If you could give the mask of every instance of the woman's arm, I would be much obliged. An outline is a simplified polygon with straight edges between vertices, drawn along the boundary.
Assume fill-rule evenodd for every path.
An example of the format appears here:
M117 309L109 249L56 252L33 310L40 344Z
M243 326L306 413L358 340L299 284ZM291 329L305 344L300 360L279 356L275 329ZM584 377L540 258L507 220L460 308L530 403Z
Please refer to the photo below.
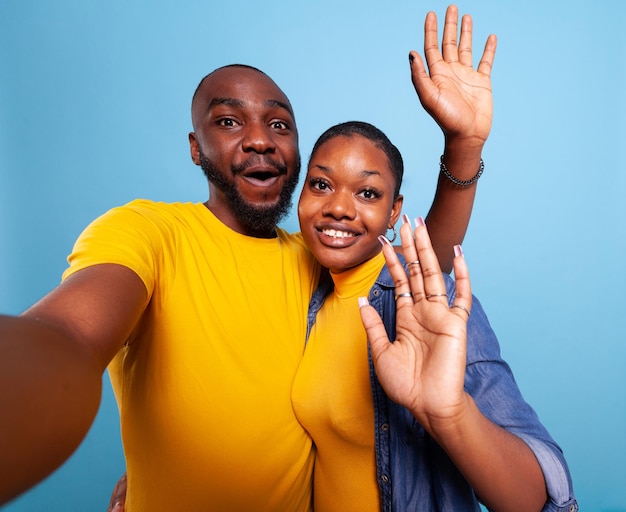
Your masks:
M462 242L468 227L476 191L476 177L481 167L481 153L491 128L493 108L490 74L495 56L497 42L495 34L488 37L481 59L476 69L472 66L472 19L468 14L462 17L460 36L457 45L458 25L458 9L452 5L447 8L441 48L438 47L437 19L433 11L427 14L424 30L424 53L428 67L428 73L418 52L410 52L411 78L422 106L433 118L443 131L445 143L441 162L451 177L440 173L434 200L426 219L432 243L443 271L448 273L452 270L453 246Z
M367 305L360 308L367 332L378 379L390 398L406 408L445 451L480 497L490 508L501 511L540 511L547 500L546 483L540 466L531 449L518 437L490 421L479 409L464 387L467 356L467 323L472 307L472 297L468 271L459 247L454 262L456 282L456 296L452 306L448 305L446 287L425 227L421 221L413 234L407 222L401 227L402 247L409 271L409 276L388 243L383 249L389 269L396 285L396 341L390 344L383 324L375 310Z

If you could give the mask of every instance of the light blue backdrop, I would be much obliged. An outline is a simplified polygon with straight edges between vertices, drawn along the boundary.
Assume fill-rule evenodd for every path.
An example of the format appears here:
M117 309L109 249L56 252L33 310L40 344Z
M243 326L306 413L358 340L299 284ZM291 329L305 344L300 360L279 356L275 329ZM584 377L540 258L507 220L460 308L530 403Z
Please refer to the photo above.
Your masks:
M434 189L442 143L440 131L420 107L409 80L408 50L421 50L424 15L431 8L443 19L446 1L262 1L41 1L1 0L0 13L0 312L18 313L57 284L74 239L89 221L109 208L139 196L159 200L203 201L208 191L201 173L188 156L189 102L197 82L209 70L234 61L256 65L270 74L291 98L299 123L304 160L316 136L329 125L349 119L365 119L380 126L406 155L407 175L403 190L410 217L426 213ZM492 134L483 154L486 163L471 227L464 245L475 287L500 338L504 355L514 368L521 388L563 448L570 463L580 504L585 511L626 511L626 433L625 237L626 45L624 41L626 3L620 0L542 1L461 0L460 11L474 14L476 58L491 31L500 37L493 76L495 115ZM101 411L90 434L73 458L49 479L4 509L8 512L86 510L105 510L112 487L124 468L116 409L107 378ZM285 226L297 229L293 216Z

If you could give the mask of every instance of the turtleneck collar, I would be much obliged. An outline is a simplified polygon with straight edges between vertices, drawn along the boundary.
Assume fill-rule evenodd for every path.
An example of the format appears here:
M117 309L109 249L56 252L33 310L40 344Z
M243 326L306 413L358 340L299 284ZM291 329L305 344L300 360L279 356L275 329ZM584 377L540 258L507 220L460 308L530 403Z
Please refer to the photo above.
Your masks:
M340 298L345 298L361 296L367 296L368 291L374 283L385 263L384 257L381 251L374 257L355 267L339 273L332 272L330 273L334 283L335 294Z

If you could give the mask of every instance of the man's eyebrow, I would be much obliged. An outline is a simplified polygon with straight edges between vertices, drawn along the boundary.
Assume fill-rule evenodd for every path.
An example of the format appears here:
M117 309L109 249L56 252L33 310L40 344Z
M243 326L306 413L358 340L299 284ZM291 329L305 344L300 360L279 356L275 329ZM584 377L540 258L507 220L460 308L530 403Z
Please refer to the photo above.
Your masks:
M208 106L207 110L209 110L215 106L220 105L225 105L235 107L244 107L244 102L238 99L226 97L216 97L211 100Z
M245 106L245 102L239 99L227 97L215 97L210 101L208 105L207 110L219 105L224 105L233 107L242 108ZM292 118L294 115L290 105L288 103L278 100L271 99L263 101L266 106L274 108L280 108L285 110L289 113Z
M268 106L281 108L287 111L291 116L292 117L294 117L294 115L290 105L288 103L278 100L266 100L265 103Z

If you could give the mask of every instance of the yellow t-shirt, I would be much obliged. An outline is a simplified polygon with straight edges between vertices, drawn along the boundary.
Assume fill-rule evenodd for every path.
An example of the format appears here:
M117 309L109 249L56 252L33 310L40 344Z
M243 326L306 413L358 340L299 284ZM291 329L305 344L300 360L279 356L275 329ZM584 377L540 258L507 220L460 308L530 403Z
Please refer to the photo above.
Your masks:
M358 267L338 274L333 273L334 291L326 300L318 314L293 386L292 399L296 416L312 437L316 447L314 478L314 512L374 512L379 510L380 504L377 484L374 442L374 416L372 392L369 374L367 338L360 316L357 298L367 296L382 268L384 260L382 253Z
M169 204L138 200L109 212L90 225L77 241L64 278L85 267L102 263L116 263L132 269L143 280L151 300L127 346L112 361L109 370L120 411L122 432L128 475L127 512L184 511L309 511L313 454L310 438L295 418L290 399L293 380L303 353L308 303L320 271L299 235L290 235L280 229L276 239L260 239L243 236L227 228L202 204L181 203Z

